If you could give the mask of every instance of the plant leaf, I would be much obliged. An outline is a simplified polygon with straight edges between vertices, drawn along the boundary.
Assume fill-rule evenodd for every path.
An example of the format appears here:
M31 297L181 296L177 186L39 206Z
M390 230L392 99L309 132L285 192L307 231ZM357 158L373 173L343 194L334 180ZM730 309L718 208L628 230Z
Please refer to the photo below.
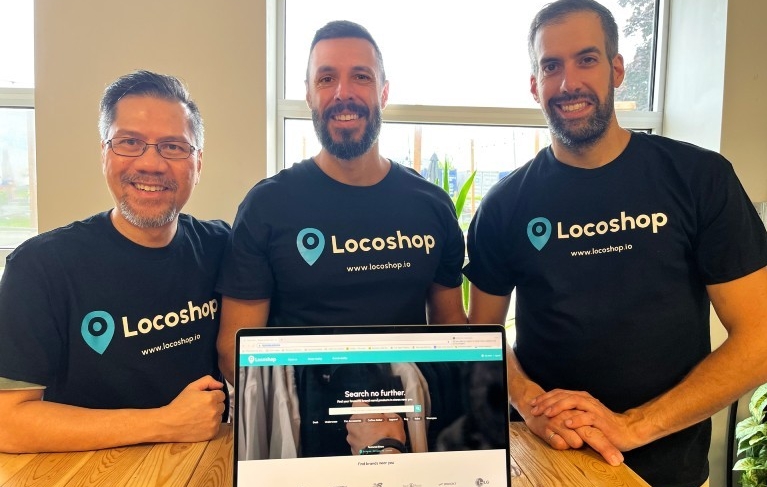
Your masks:
M755 434L759 432L760 423L755 417L751 416L746 418L740 422L736 425L735 436L738 440L743 441L748 439Z
M756 455L754 451L752 451L752 446L747 443L749 442L745 441L742 441L738 443L738 449L736 453L736 456L740 456L741 454L745 452L749 452L748 455L752 457Z
M753 447L764 446L765 443L767 443L767 437L765 437L765 425L760 425L758 429L753 435L748 438L748 444Z
M763 384L757 388L753 394L749 403L749 409L752 415L761 423L764 419L764 411L767 406L767 384Z
M767 470L767 465L760 459L751 457L747 457L737 461L732 470L741 470L745 471L760 470Z
M470 289L469 282L466 276L462 276L463 279L462 284L462 292L463 298L464 310L468 312L469 300L469 293Z
M449 178L449 167L448 160L449 159L445 158L443 169L443 171L442 186L444 191L449 194L450 193Z
M468 193L472 185L477 171L475 169L467 179L461 187L457 196L455 203L456 213L459 218L462 213Z
M756 459L751 457L747 457L737 461L733 467L733 471L749 471L755 468L756 463Z

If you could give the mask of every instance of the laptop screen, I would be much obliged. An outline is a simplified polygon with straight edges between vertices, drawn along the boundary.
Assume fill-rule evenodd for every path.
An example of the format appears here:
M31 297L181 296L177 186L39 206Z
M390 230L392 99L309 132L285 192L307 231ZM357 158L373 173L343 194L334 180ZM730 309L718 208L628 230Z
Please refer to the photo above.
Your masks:
M508 407L503 327L491 325L425 325L417 326L317 327L303 328L264 328L239 330L237 337L237 372L235 388L235 486L374 486L405 485L420 486L509 485Z

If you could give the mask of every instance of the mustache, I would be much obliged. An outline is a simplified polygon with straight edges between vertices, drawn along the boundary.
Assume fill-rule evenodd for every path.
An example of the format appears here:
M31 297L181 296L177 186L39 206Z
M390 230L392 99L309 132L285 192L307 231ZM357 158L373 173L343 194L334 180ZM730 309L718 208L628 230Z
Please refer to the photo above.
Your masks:
M550 105L567 103L570 102L583 100L587 100L591 102L596 105L599 105L599 100L595 94L589 93L575 93L573 94L564 94L553 97L548 101Z
M365 106L357 104L352 101L338 103L328 108L323 115L323 120L327 122L336 115L345 111L353 113L357 115L361 118L368 118L370 114L370 110Z
M120 181L124 184L133 184L138 183L138 184L162 186L174 191L178 189L178 185L175 180L163 177L156 177L136 174L122 175Z

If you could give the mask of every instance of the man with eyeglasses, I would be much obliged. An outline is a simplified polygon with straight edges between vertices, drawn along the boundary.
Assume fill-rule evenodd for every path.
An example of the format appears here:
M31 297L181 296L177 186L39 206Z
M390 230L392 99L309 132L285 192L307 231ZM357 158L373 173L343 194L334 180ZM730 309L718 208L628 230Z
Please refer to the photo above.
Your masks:
M219 264L230 231L222 221L201 221L180 212L199 180L202 161L203 123L197 106L178 78L139 70L119 78L106 89L101 104L99 127L102 141L102 169L115 204L113 209L40 235L23 243L9 256L0 287L0 452L27 452L88 450L148 442L187 442L207 440L217 434L225 406L225 395L216 362L215 344L220 316L220 297L213 291Z

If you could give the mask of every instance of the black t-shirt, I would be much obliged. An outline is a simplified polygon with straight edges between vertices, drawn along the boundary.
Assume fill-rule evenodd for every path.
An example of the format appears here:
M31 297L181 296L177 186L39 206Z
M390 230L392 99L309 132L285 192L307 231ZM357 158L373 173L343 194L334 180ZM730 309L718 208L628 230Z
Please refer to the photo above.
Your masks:
M620 157L599 169L579 169L558 162L549 148L542 150L535 159L499 182L483 200L468 232L469 263L463 272L480 290L502 296L517 288L515 353L527 374L546 390L557 388L587 391L618 413L640 405L674 387L710 352L709 307L706 285L727 282L767 266L767 241L764 228L728 161L716 153L665 138L635 133ZM653 486L699 486L706 477L711 422L707 421L626 454L626 462Z
M325 175L312 160L305 160L259 183L250 191L240 206L232 231L231 249L227 253L217 288L221 294L240 299L271 299L269 325L410 324L426 322L425 303L428 289L434 282L450 288L460 286L465 246L452 202L445 192L413 171L393 162L386 177L374 186L359 187L342 184Z
M82 221L42 234L23 243L9 256L0 287L0 377L45 385L44 400L92 408L153 408L168 404L189 383L207 374L219 377L215 344L219 325L220 297L213 289L229 232L229 226L221 221L201 222L187 215L179 216L178 231L169 245L163 248L149 248L138 245L125 238L112 225L108 211Z

